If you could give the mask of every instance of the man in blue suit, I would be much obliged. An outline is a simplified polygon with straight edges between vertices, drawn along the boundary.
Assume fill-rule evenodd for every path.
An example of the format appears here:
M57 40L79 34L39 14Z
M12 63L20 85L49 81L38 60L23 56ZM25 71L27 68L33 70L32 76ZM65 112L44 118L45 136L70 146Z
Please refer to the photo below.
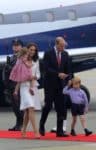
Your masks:
M63 132L63 120L65 119L64 117L67 110L65 112L66 107L64 104L64 95L62 94L62 90L67 81L69 77L71 72L70 63L70 59L67 52L65 51L64 50L66 45L66 41L62 38L64 37L57 37L55 41L55 45L53 49L49 51L45 52L44 59L44 63L45 75L44 80L45 98L45 104L43 108L40 121L40 125L39 130L40 134L44 136L45 134L45 128L44 126L47 119L49 113L52 107L53 102L54 103L57 115L57 127L56 136L59 137L64 137L68 136L67 134Z

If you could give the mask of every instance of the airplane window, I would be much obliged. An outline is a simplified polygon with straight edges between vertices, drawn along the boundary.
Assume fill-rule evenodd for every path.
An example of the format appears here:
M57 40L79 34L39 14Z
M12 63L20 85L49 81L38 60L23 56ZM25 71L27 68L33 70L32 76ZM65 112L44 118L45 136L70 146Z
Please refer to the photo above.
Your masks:
M77 15L75 10L69 10L68 12L68 16L69 20L77 20Z
M46 14L46 18L48 22L54 21L55 17L54 19L54 13L52 12L47 12Z
M0 24L3 24L4 20L4 15L2 14L0 14Z
M31 14L29 13L25 13L22 15L22 19L23 23L30 23L31 21Z

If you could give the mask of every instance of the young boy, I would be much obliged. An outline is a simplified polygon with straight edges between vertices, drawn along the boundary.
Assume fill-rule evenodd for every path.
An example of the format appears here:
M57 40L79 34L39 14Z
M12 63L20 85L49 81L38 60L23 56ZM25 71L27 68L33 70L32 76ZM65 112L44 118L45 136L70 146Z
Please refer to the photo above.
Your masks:
M77 116L81 117L80 118L81 123L84 130L86 136L90 135L91 133L92 135L92 131L89 131L86 126L85 112L86 114L88 111L88 100L85 92L80 88L81 82L80 78L79 77L75 77L71 80L73 81L69 81L68 86L67 86L63 89L63 93L66 94L68 94L70 96L72 104L71 108L72 114L72 119L71 130L71 134L72 136L76 136L75 127L77 120Z

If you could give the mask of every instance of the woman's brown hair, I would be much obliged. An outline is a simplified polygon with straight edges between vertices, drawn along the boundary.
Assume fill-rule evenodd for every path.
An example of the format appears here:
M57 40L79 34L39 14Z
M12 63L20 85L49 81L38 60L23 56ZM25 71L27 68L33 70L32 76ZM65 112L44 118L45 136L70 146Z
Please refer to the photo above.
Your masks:
M35 47L36 52L32 59L33 61L37 61L38 59L38 48L37 44L33 43L29 43L27 46L27 50L28 49L33 46Z

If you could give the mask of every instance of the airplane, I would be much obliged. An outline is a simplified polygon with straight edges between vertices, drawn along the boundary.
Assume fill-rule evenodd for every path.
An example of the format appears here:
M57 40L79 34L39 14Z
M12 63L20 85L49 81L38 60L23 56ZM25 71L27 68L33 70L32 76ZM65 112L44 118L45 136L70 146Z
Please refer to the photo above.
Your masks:
M3 87L2 74L3 67L6 62L8 56L12 55L12 40L17 38L23 41L24 45L25 45L29 42L35 42L38 44L39 50L39 56L42 61L42 59L45 51L52 48L54 44L54 41L57 36L62 36L68 42L68 46L66 49L68 52L72 61L72 72L74 73L94 68L96 67L96 0L78 0L80 1L74 0L54 0L50 1L40 0L34 0L36 1L31 0L23 1L24 0L19 1L19 0L14 1L10 0L10 4L8 0L4 0L1 2L0 0L0 83L1 87ZM6 100L7 101L4 94L4 88L1 88L0 94L4 95L4 99L1 105L7 103ZM90 93L89 93L87 88L85 86L84 88L87 93L87 96L90 97ZM8 8L6 10L5 3Z

